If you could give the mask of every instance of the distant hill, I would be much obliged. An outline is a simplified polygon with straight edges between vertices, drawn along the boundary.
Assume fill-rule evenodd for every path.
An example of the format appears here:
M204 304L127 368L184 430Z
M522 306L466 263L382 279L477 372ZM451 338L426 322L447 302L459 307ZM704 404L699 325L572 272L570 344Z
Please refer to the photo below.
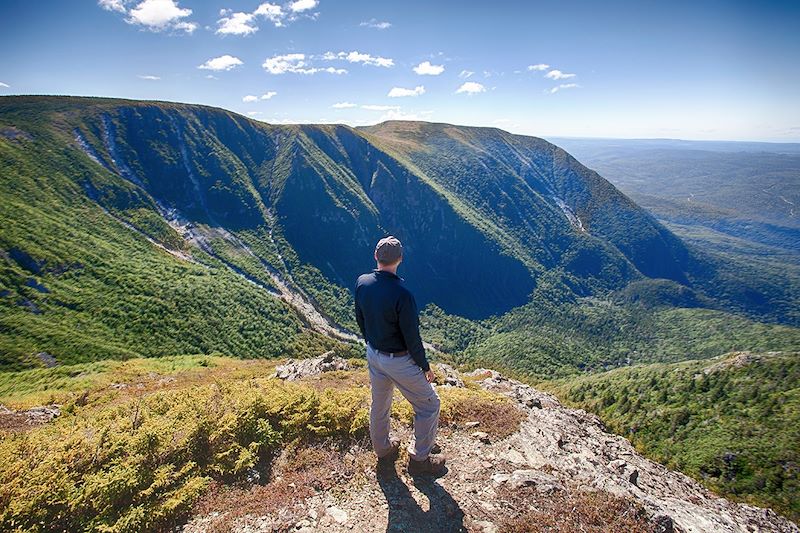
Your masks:
M596 170L660 219L675 224L701 226L713 231L775 247L797 254L800 249L800 144L654 140L575 139L559 138L552 141L571 152L589 167Z

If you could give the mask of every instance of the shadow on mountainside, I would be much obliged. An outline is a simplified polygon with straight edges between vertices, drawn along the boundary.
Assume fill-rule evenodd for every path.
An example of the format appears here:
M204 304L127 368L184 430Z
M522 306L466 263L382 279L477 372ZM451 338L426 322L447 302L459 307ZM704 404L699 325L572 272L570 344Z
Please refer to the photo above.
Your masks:
M463 522L465 514L450 493L432 479L420 477L413 480L415 488L427 497L429 502L428 511L424 510L413 496L409 488L397 472L395 464L378 467L377 479L388 506L387 532L404 532L408 531L429 532L460 532L467 531Z

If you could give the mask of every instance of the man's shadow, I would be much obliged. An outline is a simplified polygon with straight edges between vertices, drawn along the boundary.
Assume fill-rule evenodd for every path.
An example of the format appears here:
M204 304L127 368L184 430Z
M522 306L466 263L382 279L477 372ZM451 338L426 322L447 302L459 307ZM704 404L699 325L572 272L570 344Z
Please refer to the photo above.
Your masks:
M413 477L413 485L427 497L430 503L430 508L427 512L421 508L414 498L405 482L398 476L396 464L380 465L377 470L377 479L386 499L388 507L388 515L387 532L406 532L410 531L429 532L466 532L463 522L464 514L459 505L445 489L434 482L434 477Z

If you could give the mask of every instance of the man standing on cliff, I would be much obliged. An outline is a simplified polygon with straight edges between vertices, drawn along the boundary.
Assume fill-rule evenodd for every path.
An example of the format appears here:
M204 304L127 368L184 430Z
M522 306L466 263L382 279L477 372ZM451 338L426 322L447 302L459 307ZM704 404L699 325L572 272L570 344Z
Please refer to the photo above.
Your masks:
M389 236L378 241L374 252L377 268L358 277L355 290L355 308L358 325L365 340L372 395L370 414L370 434L374 450L382 462L396 459L400 444L399 440L390 437L390 415L395 385L414 408L414 438L408 447L409 457L408 470L410 474L442 474L445 469L445 457L433 454L438 424L440 401L432 385L434 375L427 360L419 329L418 313L415 299L396 272L403 258L402 244L395 237Z

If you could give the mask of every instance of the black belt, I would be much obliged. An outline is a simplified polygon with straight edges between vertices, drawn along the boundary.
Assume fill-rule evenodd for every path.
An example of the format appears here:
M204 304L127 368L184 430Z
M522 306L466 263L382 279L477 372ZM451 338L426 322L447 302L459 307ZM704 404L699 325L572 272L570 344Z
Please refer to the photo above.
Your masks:
M401 356L409 354L408 350L401 351L397 352L389 352L383 351L373 347L373 350L377 352L378 354L386 356L393 357Z

